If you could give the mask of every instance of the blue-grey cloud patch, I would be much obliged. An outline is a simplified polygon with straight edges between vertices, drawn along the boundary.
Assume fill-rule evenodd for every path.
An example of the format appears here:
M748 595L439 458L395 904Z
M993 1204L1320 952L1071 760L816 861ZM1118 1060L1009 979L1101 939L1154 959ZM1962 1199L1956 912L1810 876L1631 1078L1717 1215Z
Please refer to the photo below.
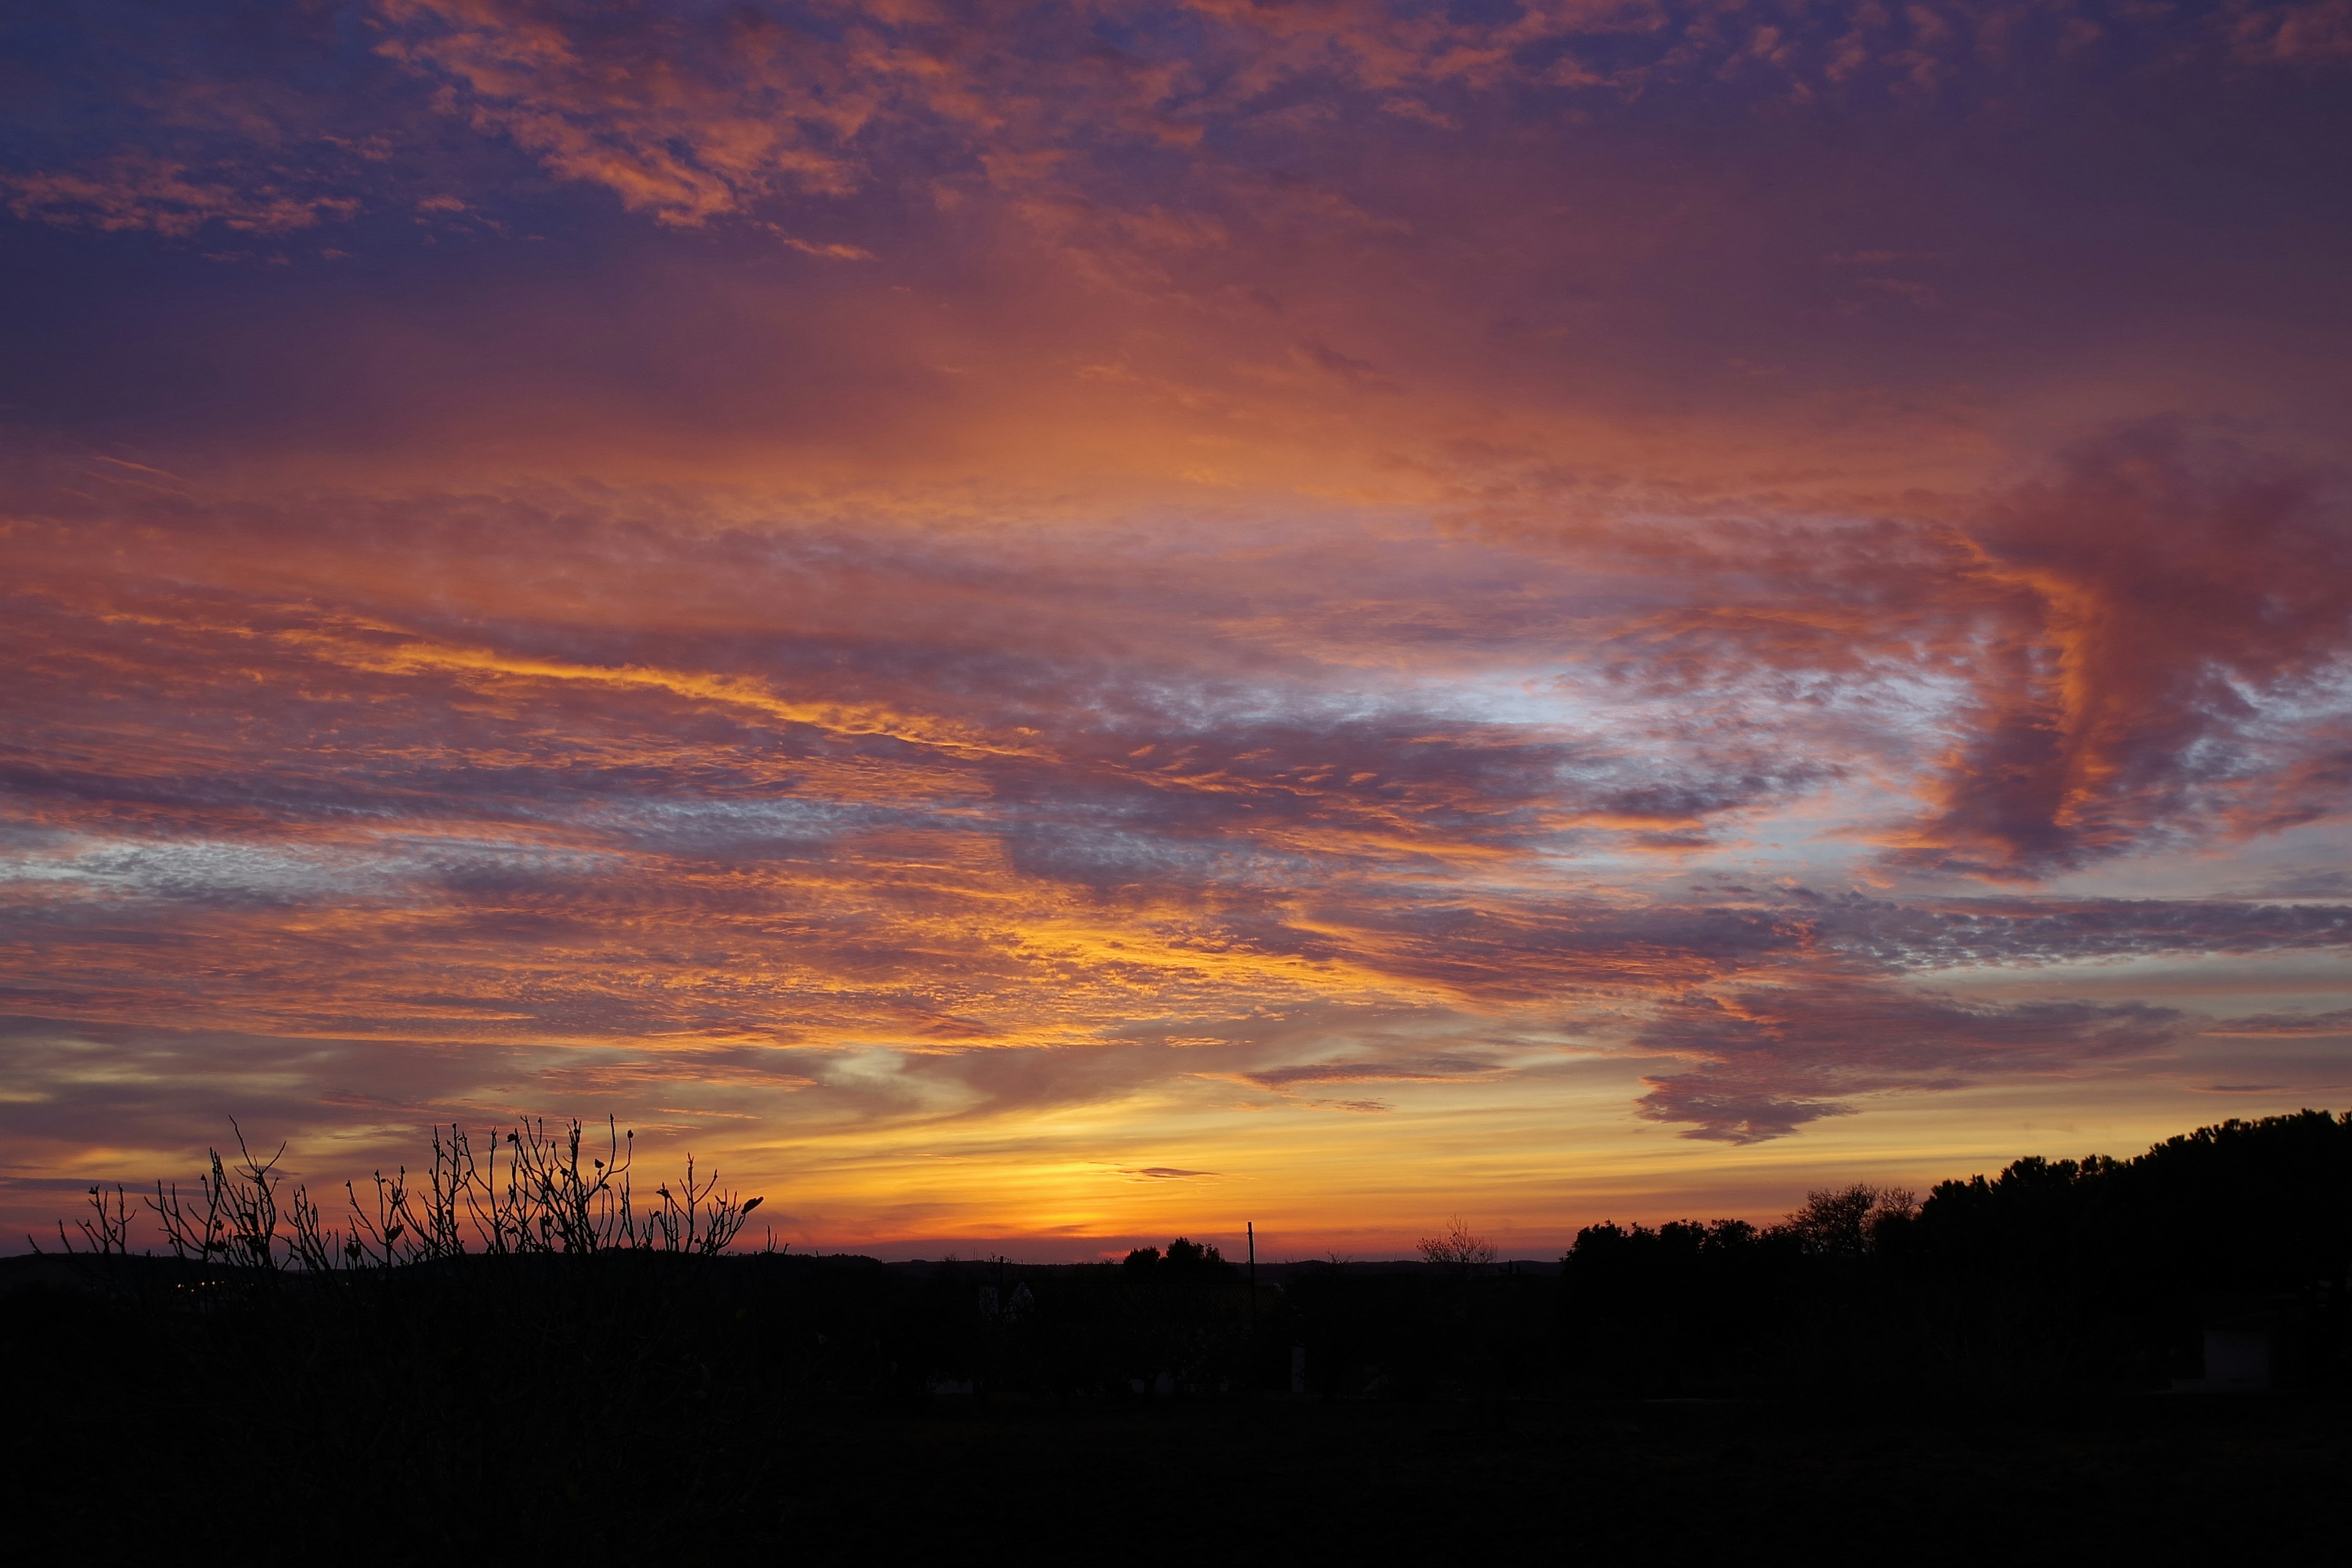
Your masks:
M2134 1004L2074 1002L1976 1003L1883 982L1797 974L1782 984L1693 993L1660 1009L1637 1035L1639 1047L1685 1058L1690 1068L1653 1077L1639 1107L1643 1117L1685 1126L1684 1136L1745 1144L1787 1134L1821 1117L1852 1113L1852 1098L1875 1093L1946 1089L1982 1081L2077 1071L2158 1056L2190 1026L2177 1009Z
M2339 1009L2322 1012L2291 1012L2245 1015L2215 1023L2199 1033L2210 1038L2331 1039L2352 1038L2352 1009Z

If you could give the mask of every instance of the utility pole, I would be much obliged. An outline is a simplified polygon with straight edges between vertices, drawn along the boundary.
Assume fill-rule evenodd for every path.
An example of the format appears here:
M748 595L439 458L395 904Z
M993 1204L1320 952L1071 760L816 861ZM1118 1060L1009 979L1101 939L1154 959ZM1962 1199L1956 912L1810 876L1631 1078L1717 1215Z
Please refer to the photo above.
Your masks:
M1248 1267L1252 1326L1254 1334L1256 1317L1257 1298L1255 1262L1255 1244L1254 1221L1246 1222Z

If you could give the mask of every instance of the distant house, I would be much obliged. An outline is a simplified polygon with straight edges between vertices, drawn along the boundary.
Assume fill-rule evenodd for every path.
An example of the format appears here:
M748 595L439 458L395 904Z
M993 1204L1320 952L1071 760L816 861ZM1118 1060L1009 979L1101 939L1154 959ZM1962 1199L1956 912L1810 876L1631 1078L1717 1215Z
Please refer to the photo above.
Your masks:
M1035 1304L1034 1297L1026 1284L1015 1286L1008 1297L1001 1296L998 1287L985 1286L981 1289L979 1296L979 1310L983 1317L993 1319L1019 1320L1034 1309Z

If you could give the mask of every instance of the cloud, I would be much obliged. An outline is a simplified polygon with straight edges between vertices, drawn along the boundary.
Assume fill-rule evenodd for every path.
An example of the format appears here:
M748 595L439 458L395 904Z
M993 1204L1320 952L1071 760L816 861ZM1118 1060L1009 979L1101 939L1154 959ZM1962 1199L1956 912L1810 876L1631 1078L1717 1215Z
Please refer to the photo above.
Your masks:
M167 498L110 503L136 523L22 524L8 646L31 679L14 688L0 938L12 945L12 1006L59 1017L538 1047L551 1038L616 1044L751 1028L782 1057L694 1055L697 1069L809 1091L868 1117L981 1120L1129 1100L1184 1080L1236 1083L1326 1110L1386 1110L1391 1101L1305 1099L1325 1085L1498 1086L1532 1062L1493 1039L1560 1039L1565 1011L1588 1047L1688 1058L1651 1085L1644 1113L1730 1139L1780 1136L1874 1094L2096 1065L2164 1034L2156 1015L1920 1001L1897 976L2161 954L2327 952L2352 941L2352 914L2336 903L1832 892L1720 873L1677 886L1670 867L1745 854L1885 765L1885 729L1750 698L1738 726L1705 721L1704 700L1514 713L1471 685L1398 695L1385 672L1416 658L1521 664L1550 625L1486 611L1488 561L1412 536L1330 563L1314 535L1199 535L1139 593L1056 538L775 522L714 532L591 498L426 498L330 506L323 533L300 511L204 500L173 479ZM1738 644L1695 647L1641 604L1582 621L1613 667L1577 704L1641 688L1628 648L1671 647L1702 692ZM415 582L417 540L463 541L464 584ZM88 569L118 525L144 529L141 571ZM1810 608L1789 608L1795 658L1814 658ZM1446 1027L1370 1036L1371 1019L1427 1016ZM1748 616L1714 615L1735 639L1763 634ZM1888 637L1926 620L1894 603ZM650 1082L690 1058L648 1058ZM565 563L551 592L530 563Z
M2231 33L2234 52L2240 59L2280 66L2320 67L2352 60L2352 0L2317 0L2310 4L2249 6L2233 17Z
M1895 856L1900 862L2028 879L2146 845L2172 832L2270 832L2339 811L2352 770L2352 742L2339 727L2342 662L2352 643L2352 510L2316 476L2158 426L2125 432L2071 453L2060 479L2026 487L1970 530L1985 555L1972 575L2016 606L1982 643L1975 706L1940 786L1941 807Z
M1821 1117L1852 1113L1851 1096L1956 1088L1973 1081L2081 1071L2158 1054L2172 1042L2182 1024L2177 1011L2141 1004L2104 1005L2084 1002L1971 1003L1929 992L1848 979L1793 978L1787 984L1691 994L1662 1007L1638 1037L1641 1047L1695 1060L1691 1069L1653 1078L1640 1109L1651 1120L1688 1124L1685 1137L1743 1144L1785 1135Z
M1870 751L1916 778L1924 812L1882 829L1891 867L2026 883L2182 844L2244 838L2341 816L2352 771L2352 498L2330 471L2165 420L2117 428L2060 455L2051 475L1989 495L1953 518L1896 522L1737 521L1666 530L1590 530L1556 540L1496 522L1490 531L1607 562L1675 561L1689 595L1615 627L1591 656L1610 678L1714 724L1768 705L1780 723L1803 712L1812 747Z
M1732 1144L1750 1144L1787 1136L1821 1119L1853 1114L1853 1108L1835 1101L1790 1097L1731 1081L1718 1082L1714 1075L1703 1070L1653 1081L1648 1093L1638 1102L1643 1115L1654 1121L1689 1123L1683 1136Z
M2200 1033L2211 1038L2326 1039L2352 1037L2352 1008L2321 1013L2289 1013L2250 1015L2233 1018Z
M383 56L445 84L446 106L478 130L506 136L560 177L604 185L628 209L673 226L694 226L784 188L838 195L856 184L856 160L835 149L873 110L869 89L835 68L764 11L748 5L704 21L656 5L625 7L593 18L555 5L452 4L438 0L383 0L374 9L388 26L375 47Z
M85 168L0 175L8 208L18 218L109 232L144 230L182 238L214 224L234 234L276 237L308 228L328 219L350 220L361 207L359 199L348 195L289 193L275 185L234 176L205 178L181 164L134 153L125 153Z
M1300 1084L1372 1082L1446 1082L1486 1078L1496 1071L1492 1062L1441 1058L1414 1062L1323 1062L1271 1068L1240 1075L1248 1082L1280 1091Z
M817 243L793 236L779 234L779 237L785 246L804 254L826 259L854 261L871 261L876 259L873 252L856 246L841 243Z
M1813 912L1824 945L1906 971L1992 964L2048 963L2161 954L2273 952L2326 950L2352 943L2352 906L2194 900L1878 900L1849 895L1832 899L1811 897L1794 900L1795 907Z

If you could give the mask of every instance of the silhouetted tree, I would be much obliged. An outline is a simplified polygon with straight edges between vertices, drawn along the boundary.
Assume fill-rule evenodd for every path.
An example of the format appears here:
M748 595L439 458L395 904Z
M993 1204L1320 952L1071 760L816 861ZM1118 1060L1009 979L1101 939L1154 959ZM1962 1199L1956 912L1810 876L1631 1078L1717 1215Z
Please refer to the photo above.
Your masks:
M1857 1184L1847 1187L1810 1191L1805 1205L1787 1216L1781 1227L1810 1257L1855 1258L1871 1250L1882 1231L1908 1221L1917 1214L1919 1205L1911 1191Z
M1417 1247L1426 1263L1445 1266L1465 1274L1479 1271L1493 1266L1498 1256L1497 1248L1489 1239L1473 1233L1465 1220L1459 1215L1451 1217L1447 1229L1439 1237L1421 1238Z

